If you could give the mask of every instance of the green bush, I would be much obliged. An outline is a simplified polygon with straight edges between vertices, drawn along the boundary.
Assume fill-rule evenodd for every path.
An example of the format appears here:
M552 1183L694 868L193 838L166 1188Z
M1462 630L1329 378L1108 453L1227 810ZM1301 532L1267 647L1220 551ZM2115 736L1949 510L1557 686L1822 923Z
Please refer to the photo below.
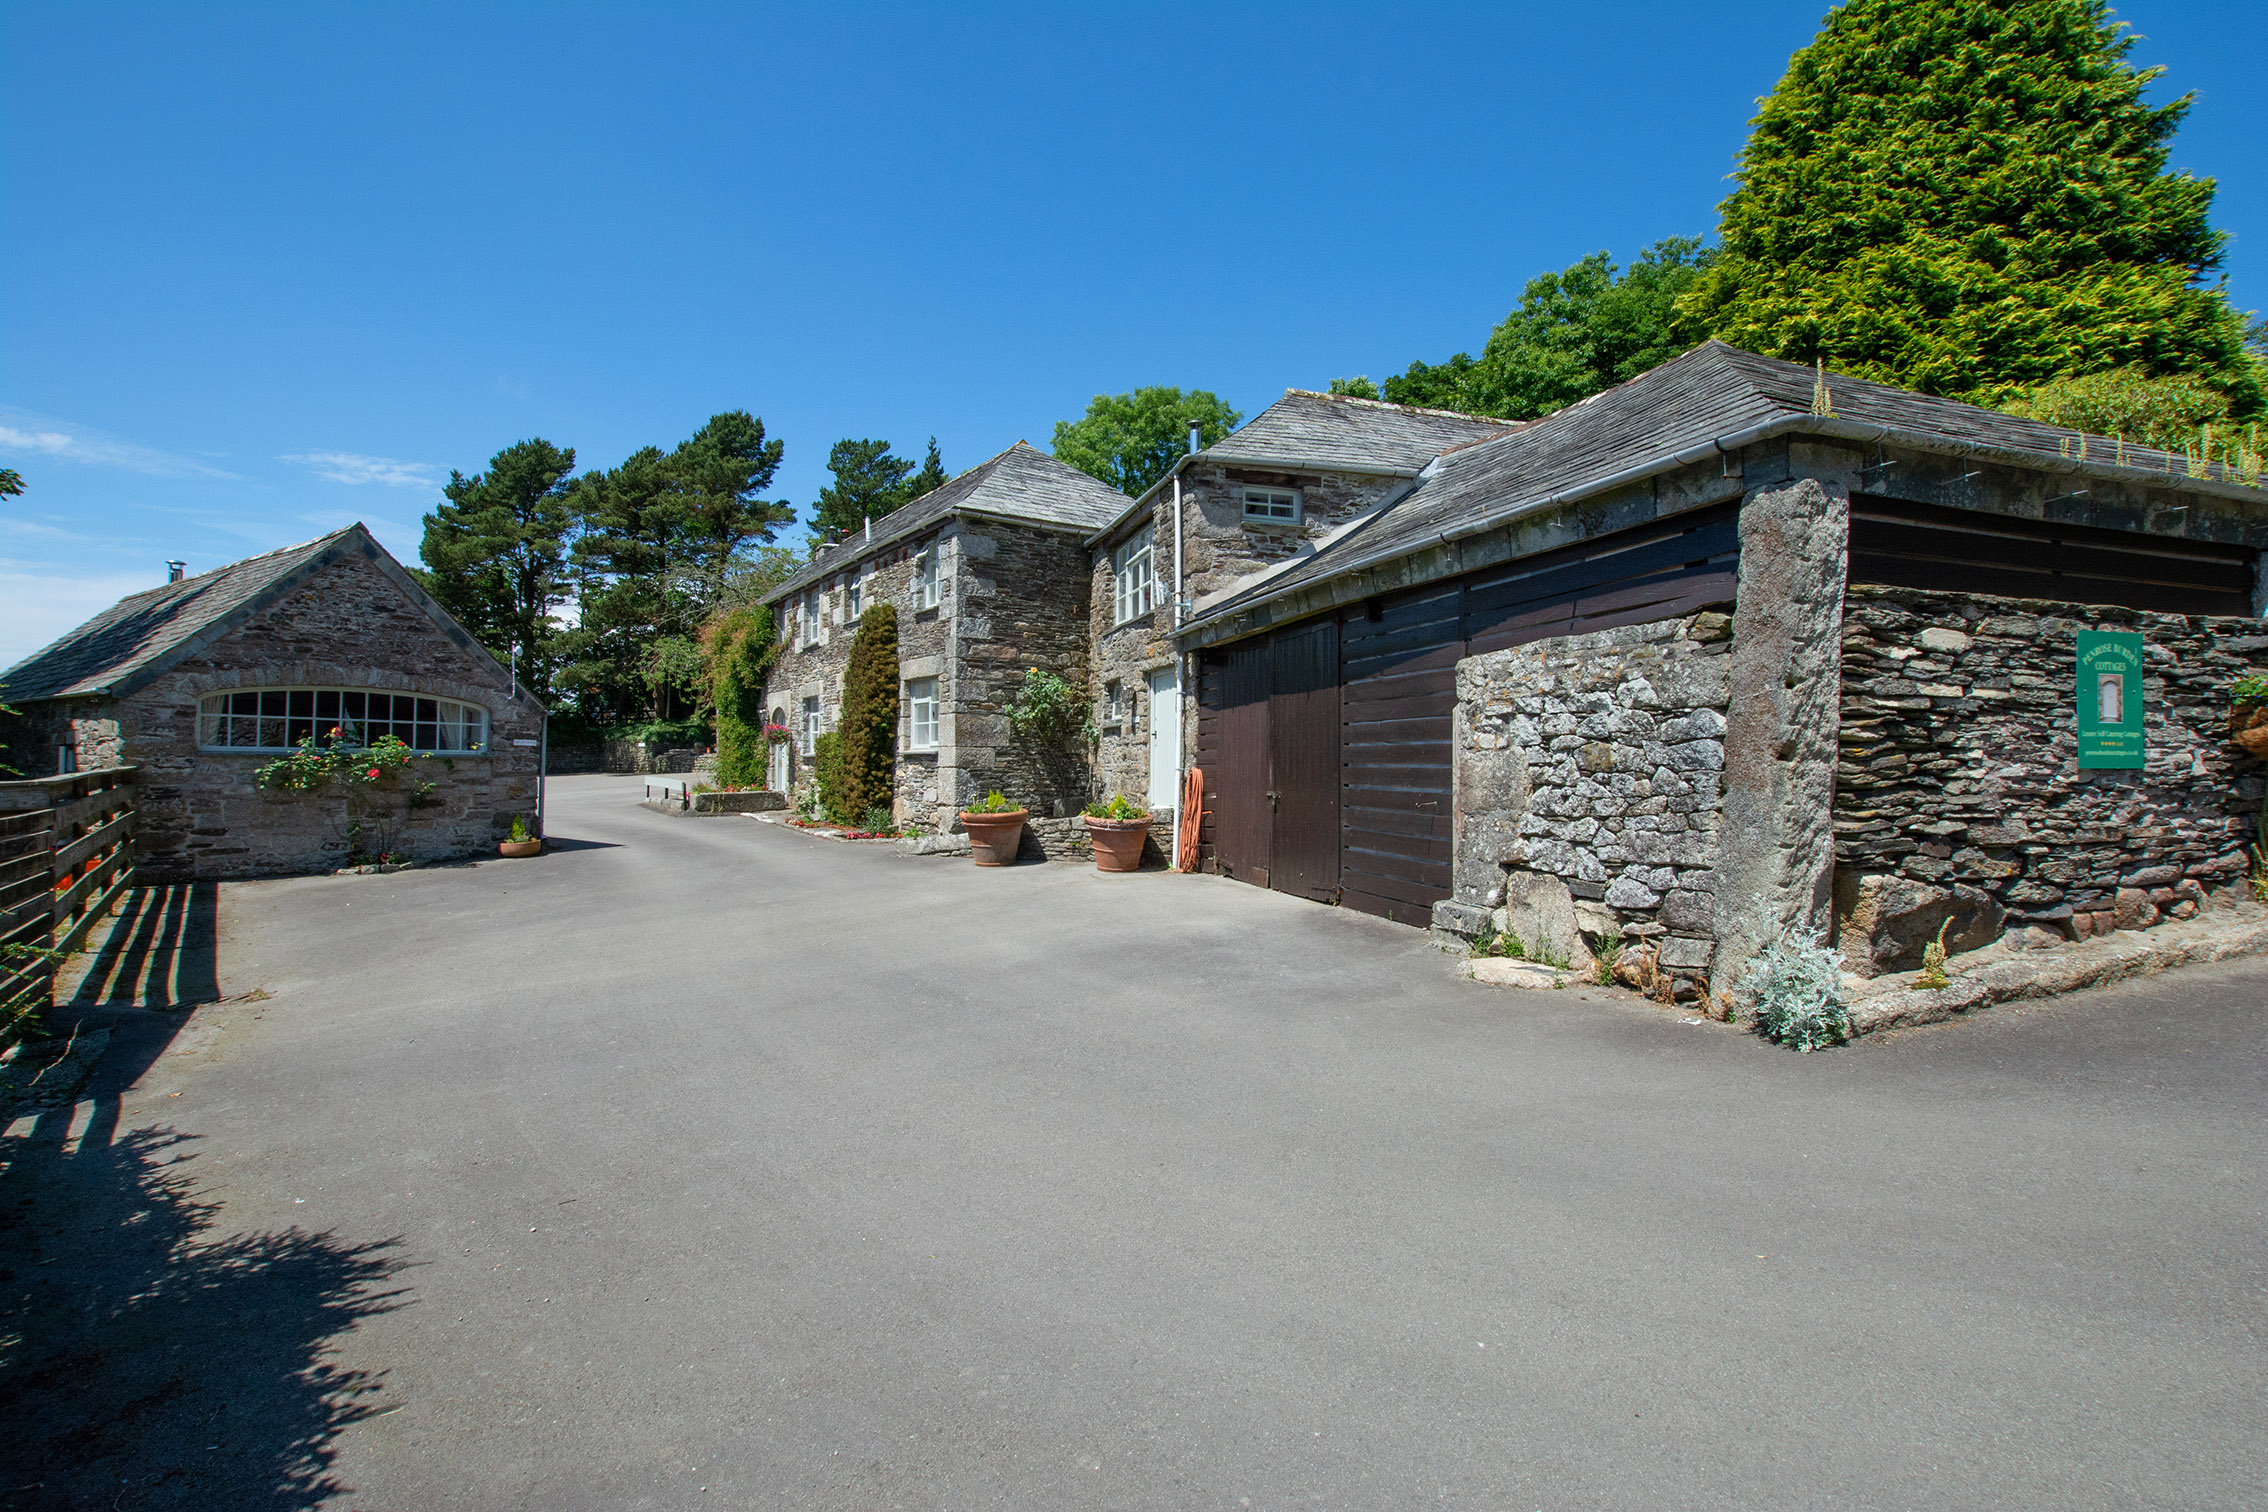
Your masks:
M840 810L846 822L874 808L889 809L894 793L899 708L896 610L883 603L870 606L860 618L846 667L840 718Z
M777 648L773 611L768 606L727 610L711 618L702 628L701 643L714 708L719 782L726 787L760 787L766 779L769 752L763 705L764 679Z
M1014 695L1007 701L1005 712L1013 732L1019 737L1053 742L1080 735L1093 739L1094 730L1084 694L1058 675L1030 667Z
M1760 906L1759 921L1766 926L1767 945L1748 961L1739 980L1740 989L1754 999L1756 1031L1768 1039L1802 1052L1846 1042L1853 1032L1841 983L1841 964L1816 932L1772 929L1767 912Z
M847 805L842 755L842 739L839 732L829 731L815 737L812 776L820 812L829 822L848 825L854 822L858 811Z

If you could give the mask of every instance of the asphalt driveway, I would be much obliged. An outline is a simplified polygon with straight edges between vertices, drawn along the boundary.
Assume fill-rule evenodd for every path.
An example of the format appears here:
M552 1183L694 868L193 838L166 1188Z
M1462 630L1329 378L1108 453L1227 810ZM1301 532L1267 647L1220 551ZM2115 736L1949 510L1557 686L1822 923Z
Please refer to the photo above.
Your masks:
M2268 1504L2267 968L2229 964L1806 1057L1631 1002L1475 988L1414 931L1215 879L903 858L734 818L672 819L638 809L635 779L554 779L550 829L573 843L541 860L222 889L219 987L246 997L181 1016L127 1011L86 1102L11 1129L0 1244L15 1342L0 1341L8 1506L451 1508L2241 1507Z

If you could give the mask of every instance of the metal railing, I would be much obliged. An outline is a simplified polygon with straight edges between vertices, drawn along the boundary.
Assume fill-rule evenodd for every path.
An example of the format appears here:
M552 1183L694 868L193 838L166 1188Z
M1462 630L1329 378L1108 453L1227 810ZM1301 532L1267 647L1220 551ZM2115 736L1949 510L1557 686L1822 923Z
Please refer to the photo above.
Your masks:
M0 782L0 946L24 946L60 954L76 947L133 882L134 766L121 766L49 778ZM8 951L0 959L0 1052L20 1039L33 1017L50 1003L55 972L53 955Z

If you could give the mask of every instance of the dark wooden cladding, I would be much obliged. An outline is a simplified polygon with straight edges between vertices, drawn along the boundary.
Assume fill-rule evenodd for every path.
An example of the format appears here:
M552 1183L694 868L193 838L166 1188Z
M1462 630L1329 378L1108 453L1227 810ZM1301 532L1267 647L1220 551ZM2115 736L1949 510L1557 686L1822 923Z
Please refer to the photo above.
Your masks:
M1676 616L1733 600L1738 546L1735 510L1729 504L1392 595L1204 654L1198 752L1207 769L1208 813L1202 837L1216 869L1266 883L1287 864L1287 850L1307 821L1277 811L1267 832L1268 792L1287 798L1285 752L1277 751L1273 786L1249 753L1269 751L1268 704L1285 705L1248 679L1294 677L1306 698L1312 647L1327 630L1336 630L1336 808L1312 797L1297 800L1302 813L1317 819L1329 808L1337 834L1336 887L1344 905L1423 926L1434 903L1451 895L1454 835L1452 749L1456 664L1465 657L1553 637ZM1300 769L1324 740L1320 727L1302 726ZM1314 889L1277 875L1275 885L1316 896ZM1302 637L1303 651L1269 651ZM1318 863L1301 860L1296 867L1304 880Z
M1213 804L1214 824L1213 852L1218 870L1265 887L1269 883L1271 816L1265 796L1270 787L1269 691L1271 679L1271 652L1267 641L1253 641L1225 647L1219 662L1218 756L1208 774L1209 787L1217 777L1218 797Z
M2249 549L2041 520L2033 520L1856 495L1852 496L1849 582L2124 607L2182 614L2251 615L2256 553Z
M1335 902L1340 879L1341 744L1340 626L1330 618L1305 623L1272 638L1269 729L1273 834L1268 865L1271 887L1299 896Z

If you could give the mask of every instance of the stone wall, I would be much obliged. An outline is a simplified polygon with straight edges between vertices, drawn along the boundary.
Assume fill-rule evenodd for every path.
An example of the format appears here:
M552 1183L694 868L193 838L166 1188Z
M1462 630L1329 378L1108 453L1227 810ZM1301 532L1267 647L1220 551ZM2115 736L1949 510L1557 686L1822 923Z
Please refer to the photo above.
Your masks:
M516 814L534 821L539 804L541 745L516 746L515 738L540 742L545 715L530 697L513 696L507 680L485 659L461 646L369 559L353 555L330 564L271 606L112 706L126 760L139 766L138 871L152 883L327 871L346 862L351 849L393 851L422 862L492 853ZM258 789L252 774L273 755L199 751L196 740L199 698L222 689L295 686L388 689L458 699L489 710L492 754L417 760L407 774L349 796L337 788L301 796ZM412 793L422 781L434 784L425 802L412 804ZM363 826L350 845L349 827Z
M1956 950L1988 945L2008 924L2081 937L2192 914L2208 889L2241 879L2262 798L2262 765L2227 740L2228 685L2268 666L2268 621L2184 616L2024 600L1856 586L1849 590L1842 637L1841 756L1835 802L1837 920L1846 966L1862 975L1918 967L1921 950L1949 918L1948 945ZM2147 765L2141 770L2079 770L2075 728L2076 632L2084 628L2140 631L2147 647Z
M1095 787L1101 793L1122 793L1140 803L1147 795L1152 712L1148 707L1147 675L1175 664L1172 601L1175 592L1174 497L1170 482L1157 492L1151 509L1129 520L1097 544L1091 563L1091 698L1099 737L1095 754ZM1194 607L1222 597L1254 574L1311 550L1315 540L1372 507L1407 481L1379 475L1332 471L1285 473L1199 462L1190 465L1182 475L1182 593ZM1112 551L1146 522L1152 529L1160 601L1154 612L1121 626L1113 623ZM1242 489L1246 484L1299 489L1302 519L1297 524L1251 522L1243 518ZM1196 691L1182 662L1181 768L1195 750ZM1123 693L1119 720L1108 718L1108 689L1115 681ZM1154 825L1171 826L1171 806L1152 810Z
M860 560L846 553L841 567L812 590L822 595L821 640L799 647L793 597L777 607L789 635L767 677L766 712L799 730L803 698L818 695L825 729L838 728L843 680L855 627L845 592L853 573L865 575L865 603L897 603L900 681L937 678L939 742L934 751L910 751L910 712L902 702L894 811L898 822L932 834L951 831L962 808L996 788L1046 818L1079 811L1092 791L1091 768L1076 739L1049 745L1014 735L1003 711L1030 667L1053 671L1077 687L1087 684L1088 576L1085 549L1073 533L997 521L955 518L938 533ZM932 546L940 551L939 606L909 611L915 557ZM810 781L810 763L795 746L789 786L799 793ZM1050 848L1071 855L1068 841Z
M1652 942L1662 964L1682 976L1687 997L1710 961L1730 623L1722 613L1704 614L1544 641L1462 660L1457 667L1455 902L1437 911L1444 924L1470 933L1485 922L1523 934L1524 942L1572 958L1585 944L1553 929L1548 918L1564 915L1591 941L1617 937ZM1552 888L1569 903L1547 901Z

